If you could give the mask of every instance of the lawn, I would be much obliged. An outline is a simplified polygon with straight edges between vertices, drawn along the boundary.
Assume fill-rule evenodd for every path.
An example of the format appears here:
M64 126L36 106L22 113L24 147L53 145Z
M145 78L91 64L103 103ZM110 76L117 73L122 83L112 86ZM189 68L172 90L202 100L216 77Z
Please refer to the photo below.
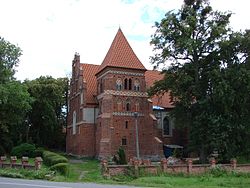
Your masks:
M250 174L234 173L227 173L218 171L215 173L208 173L203 175L197 176L189 176L181 174L177 175L165 174L158 175L160 176L147 175L137 178L129 176L116 176L109 179L104 179L101 174L100 164L97 160L91 159L80 159L70 158L69 171L66 176L61 175L58 173L49 180L55 181L74 182L91 182L109 184L114 184L133 185L143 187L181 188L243 188L250 187ZM15 169L0 169L0 175L4 176L21 178L36 179L43 179L48 172L51 173L44 164L43 167L40 171L30 171L22 169L19 170Z
M129 176L117 176L110 179L104 179L101 175L100 167L100 163L96 160L90 159L82 159L77 162L70 163L70 167L68 176L66 177L61 176L55 180L59 181L78 182L92 182L110 184L115 184L134 185L144 187L152 187L175 188L224 188L228 187L233 188L243 188L250 187L250 174L234 173L227 173L218 171L214 173L208 173L203 175L197 176L174 175L168 174L163 174L158 176L154 176L150 175L142 177L136 178Z

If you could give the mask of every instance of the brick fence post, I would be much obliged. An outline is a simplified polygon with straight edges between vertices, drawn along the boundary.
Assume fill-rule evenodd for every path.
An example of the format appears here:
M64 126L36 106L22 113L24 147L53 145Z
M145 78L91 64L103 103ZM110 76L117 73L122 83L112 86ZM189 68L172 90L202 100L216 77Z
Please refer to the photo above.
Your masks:
M211 158L210 161L211 168L215 168L216 164L216 162L215 158Z
M10 159L11 167L13 168L15 166L17 159L17 157L15 156L11 156Z
M28 162L29 158L27 157L22 157L21 163L22 161L22 166L24 169L27 164L28 166Z
M190 174L192 173L192 167L193 163L192 159L188 159L187 164L188 162L187 167L187 173Z
M36 157L35 160L35 169L37 170L41 169L41 167L43 159L40 157Z
M162 158L161 161L161 168L164 173L168 172L167 171L167 159L166 158Z
M3 165L6 160L6 156L1 156L0 159L0 168L3 168Z
M235 170L236 170L237 164L237 160L235 159L231 159L230 161L232 169Z
M106 161L105 159L101 161L102 171L102 175L105 177L110 177L109 171L108 168L108 164L107 159Z
M137 159L135 159L133 164L134 166L134 173L137 178L139 175L139 160Z

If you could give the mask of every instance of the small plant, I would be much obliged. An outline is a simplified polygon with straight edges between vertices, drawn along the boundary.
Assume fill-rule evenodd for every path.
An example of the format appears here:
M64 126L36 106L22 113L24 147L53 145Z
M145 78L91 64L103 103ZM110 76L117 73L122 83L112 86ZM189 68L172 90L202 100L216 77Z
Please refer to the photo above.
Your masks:
M56 153L48 151L44 151L43 153L44 163L48 166L52 166L59 163L67 163L68 161L68 159L63 156L60 155Z
M114 156L113 159L116 163L117 164L124 165L122 164L127 164L126 156L125 151L122 147L120 147L117 152L117 155Z

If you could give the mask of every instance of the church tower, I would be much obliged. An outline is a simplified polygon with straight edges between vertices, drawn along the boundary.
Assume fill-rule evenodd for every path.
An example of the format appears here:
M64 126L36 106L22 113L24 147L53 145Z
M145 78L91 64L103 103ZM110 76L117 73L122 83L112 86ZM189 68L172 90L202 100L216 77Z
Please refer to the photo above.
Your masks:
M97 98L99 105L99 114L97 119L96 132L96 153L99 158L103 158L115 155L121 145L125 150L127 157L132 157L137 155L136 142L138 141L138 148L141 155L154 155L155 152L147 148L152 147L152 139L146 139L146 134L153 135L154 128L153 127L154 121L150 115L152 112L152 105L148 99L146 88L145 75L146 69L137 57L128 42L120 28L119 29L105 57L96 74L97 84ZM136 137L136 125L138 125L138 137Z

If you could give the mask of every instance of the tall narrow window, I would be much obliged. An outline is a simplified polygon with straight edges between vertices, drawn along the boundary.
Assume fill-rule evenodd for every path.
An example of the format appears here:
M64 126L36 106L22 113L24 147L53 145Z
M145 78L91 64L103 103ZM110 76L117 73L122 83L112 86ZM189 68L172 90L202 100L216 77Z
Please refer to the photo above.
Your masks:
M127 90L128 88L128 80L129 79L125 78L124 83L124 89Z
M73 121L72 125L73 129L73 135L76 134L76 112L74 110L73 115Z
M171 128L170 123L168 117L165 117L163 121L163 135L166 136L170 136L171 134Z
M131 90L132 90L132 79L129 79L129 85L128 89Z
M126 102L126 111L130 111L131 109L130 101L128 99Z
M134 82L134 90L136 91L140 91L140 83L138 79L137 78Z
M128 129L128 121L125 121L125 128Z
M126 146L127 145L127 141L126 137L123 137L122 140L122 146Z
M118 91L122 90L122 81L119 77L116 81L116 90L120 90Z

